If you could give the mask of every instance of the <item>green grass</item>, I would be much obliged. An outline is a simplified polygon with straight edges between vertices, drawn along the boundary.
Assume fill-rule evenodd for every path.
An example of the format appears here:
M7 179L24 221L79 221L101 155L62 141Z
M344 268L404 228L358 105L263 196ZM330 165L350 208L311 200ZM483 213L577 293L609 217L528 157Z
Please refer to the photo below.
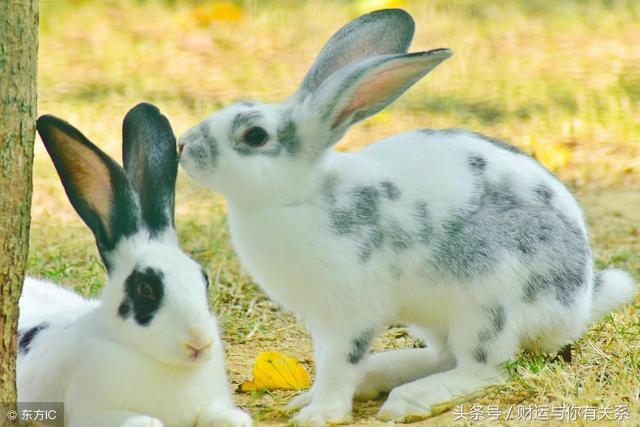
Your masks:
M552 151L561 146L570 153L569 162L555 167L554 172L575 190L587 213L598 267L615 264L640 277L638 229L640 222L640 194L625 189L640 185L640 3L632 1L408 1L404 6L417 20L414 50L449 46L456 54L383 113L355 127L340 145L340 150L356 150L375 139L417 127L465 127L508 140L529 153L537 146ZM119 159L121 121L128 109L143 99L157 104L169 117L178 135L208 114L237 99L279 100L294 91L317 52L338 26L357 16L357 5L347 1L307 2L248 1L240 3L245 17L238 21L199 21L193 14L196 2L111 0L102 2L70 1L42 2L39 77L39 113L53 113L73 123L112 156ZM230 247L223 198L193 185L181 172L178 182L177 217L180 239L185 249L207 268L214 283L210 294L228 343L228 368L234 385L250 377L252 361L260 350L279 349L304 361L313 372L310 339L296 321L266 298L244 272ZM576 345L574 364L568 365L525 353L509 365L513 380L488 392L474 403L509 405L525 404L630 405L630 412L640 420L640 328L637 305L620 310L593 327ZM87 295L97 295L106 278L89 232L72 211L41 142L35 142L34 200L29 273L62 282ZM282 406L293 393L277 392L270 394L237 395L238 401L264 422L285 422L287 415ZM377 341L375 349L406 347L415 342L396 328ZM369 423L382 401L355 404L356 422ZM436 426L453 422L451 410L428 422Z

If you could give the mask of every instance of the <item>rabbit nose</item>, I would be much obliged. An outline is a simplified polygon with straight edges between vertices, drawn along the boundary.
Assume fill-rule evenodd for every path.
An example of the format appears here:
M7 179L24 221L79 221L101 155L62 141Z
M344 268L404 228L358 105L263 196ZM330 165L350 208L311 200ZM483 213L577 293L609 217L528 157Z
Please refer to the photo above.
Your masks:
M191 348L198 350L200 350L208 346L211 346L212 342L209 334L205 330L200 327L196 326L192 326L188 328L189 339L186 345Z

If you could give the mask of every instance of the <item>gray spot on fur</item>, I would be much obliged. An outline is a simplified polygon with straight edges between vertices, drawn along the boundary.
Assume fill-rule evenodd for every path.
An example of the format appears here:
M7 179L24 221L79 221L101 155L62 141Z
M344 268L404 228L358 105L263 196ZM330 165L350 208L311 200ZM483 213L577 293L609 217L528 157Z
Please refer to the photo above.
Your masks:
M419 227L417 234L418 238L420 242L426 245L431 243L433 238L433 227L430 220L426 202L422 201L417 201L415 204L415 214Z
M504 328L506 314L504 308L501 304L497 304L488 308L487 311L490 321L490 325L486 328L481 331L478 335L478 339L482 342L486 342L491 340L497 336Z
M486 159L482 156L480 155L474 154L469 157L468 161L474 173L479 174L483 173L486 167L487 163Z
M414 239L413 235L401 227L399 223L395 222L392 222L389 227L389 233L391 240L391 246L394 252L398 253L411 247L414 243Z
M550 203L551 200L553 196L553 192L552 191L547 185L544 184L540 184L536 186L535 190L536 194L540 200L547 204Z
M207 166L211 165L212 161L209 161L209 153L211 150L202 145L190 145L188 151L189 155L200 167ZM216 147L213 151L217 151Z
M385 235L381 230L376 228L371 231L368 238L362 246L360 253L360 261L365 262L369 260L374 250L382 247L384 242Z
M200 137L202 141L197 140L192 143L187 142L186 154L197 163L201 167L211 167L215 165L218 157L218 147L216 139L209 133L208 127L204 125L200 125L198 128L200 133Z
M598 291L602 285L603 280L602 273L603 272L599 272L595 274L593 281L593 289L594 293Z
M364 187L360 187L354 191L353 199L354 205L349 209L334 209L331 214L332 223L338 234L347 234L356 232L359 226L376 225L379 220L378 202L379 194L375 187L369 186Z
M484 347L480 346L478 346L473 350L472 355L476 362L485 364L487 363L487 359L488 355L487 356L487 351Z
M279 142L284 148L287 153L291 155L294 155L299 152L301 147L301 143L297 135L297 129L295 123L290 119L292 118L287 118L282 126L278 128L277 133L277 138Z
M346 192L349 196L347 204L340 204L336 195L337 179L334 175L325 179L322 185L322 192L325 200L330 206L329 213L330 223L334 233L352 239L356 244L360 261L365 262L369 261L374 252L384 247L386 242L395 253L400 253L414 246L416 242L428 243L432 234L432 228L425 202L416 202L415 220L409 224L405 224L401 221L390 216L382 216L381 207L384 203L392 203L399 199L401 192L394 184L385 181L376 186L371 185L352 188Z
M381 183L385 196L390 200L396 200L400 197L401 193L397 186L392 182L388 181L385 181Z
M262 113L258 111L238 113L232 123L229 135L229 138L232 142L232 149L242 156L257 155L276 157L280 155L283 149L283 145L279 143L277 144L267 142L266 146L258 147L253 147L248 145L241 140L241 133L253 126L259 126L259 121L262 117Z
M368 350L375 336L375 331L372 329L367 329L359 336L352 340L352 348L347 358L349 363L353 364L357 364L361 361Z
M230 132L231 132L230 139L234 139L234 138L239 130L247 128L255 124L262 117L262 113L258 111L248 112L238 113L234 119L233 119Z
M577 288L584 285L584 278L589 250L585 235L574 223L557 210L521 199L516 195L507 179L495 184L479 177L478 193L467 208L454 213L451 219L443 224L441 237L435 244L433 267L439 273L452 276L463 283L492 272L505 256L514 256L527 265L541 265L544 269L534 273L525 286L523 299L527 302L533 302L540 291L549 289L562 304L569 304L575 297Z
M355 200L356 200L355 209L355 214L358 222L362 224L377 224L379 221L379 211L378 207L379 193L375 187L369 186L360 188L356 191Z

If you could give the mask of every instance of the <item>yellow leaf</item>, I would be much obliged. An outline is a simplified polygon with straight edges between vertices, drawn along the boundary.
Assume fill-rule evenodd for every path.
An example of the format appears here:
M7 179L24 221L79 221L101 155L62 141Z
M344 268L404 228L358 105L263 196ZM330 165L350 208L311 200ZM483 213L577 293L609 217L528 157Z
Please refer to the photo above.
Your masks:
M545 166L552 171L558 171L569 163L571 156L571 149L565 144L559 143L543 144L534 139L531 144L532 146L533 156Z
M310 384L310 377L303 365L295 359L275 351L268 351L266 352L261 352L256 359L255 365L253 371L253 380L245 382L240 385L240 391L245 392L263 389L274 390L278 389L283 390L296 390L309 388Z
M359 15L367 13L376 10L390 8L400 8L405 6L406 0L358 0L353 3L353 8L355 13Z
M241 20L244 15L243 9L239 6L230 2L215 2L200 4L191 10L191 16L196 23L201 26L207 26L213 21L225 21L236 22Z

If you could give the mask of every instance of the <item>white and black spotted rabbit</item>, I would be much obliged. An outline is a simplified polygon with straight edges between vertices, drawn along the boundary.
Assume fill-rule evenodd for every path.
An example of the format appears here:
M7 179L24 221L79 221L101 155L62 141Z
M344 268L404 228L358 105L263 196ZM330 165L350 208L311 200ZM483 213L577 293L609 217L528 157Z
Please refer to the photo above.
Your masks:
M294 420L316 424L349 420L353 393L369 396L392 390L378 416L392 420L429 415L432 405L501 381L506 375L499 365L512 357L521 347L554 352L579 337L595 320L633 297L636 289L629 275L616 269L595 273L581 209L566 187L531 157L504 143L464 130L417 130L395 135L350 155L330 150L353 124L381 110L452 54L447 48L406 54L413 32L413 19L402 10L382 10L360 17L337 32L325 46L297 92L283 103L240 102L216 113L185 133L179 141L182 168L196 181L219 191L227 197L232 241L243 264L269 296L302 317L314 340L318 376L311 390L293 401L292 406L304 406ZM428 348L367 355L371 340L391 323L406 323L427 340Z
M178 160L174 136L168 120L153 105L141 104L131 110L124 119L123 130L124 169L67 123L52 116L38 118L37 129L53 161L71 203L94 234L99 252L108 271L108 280L99 301L89 301L52 283L27 278L20 301L19 352L17 363L18 400L25 402L65 402L65 425L82 427L237 426L251 427L251 417L233 405L224 367L224 354L214 315L209 310L207 295L208 280L203 269L179 248L174 223L174 194Z

